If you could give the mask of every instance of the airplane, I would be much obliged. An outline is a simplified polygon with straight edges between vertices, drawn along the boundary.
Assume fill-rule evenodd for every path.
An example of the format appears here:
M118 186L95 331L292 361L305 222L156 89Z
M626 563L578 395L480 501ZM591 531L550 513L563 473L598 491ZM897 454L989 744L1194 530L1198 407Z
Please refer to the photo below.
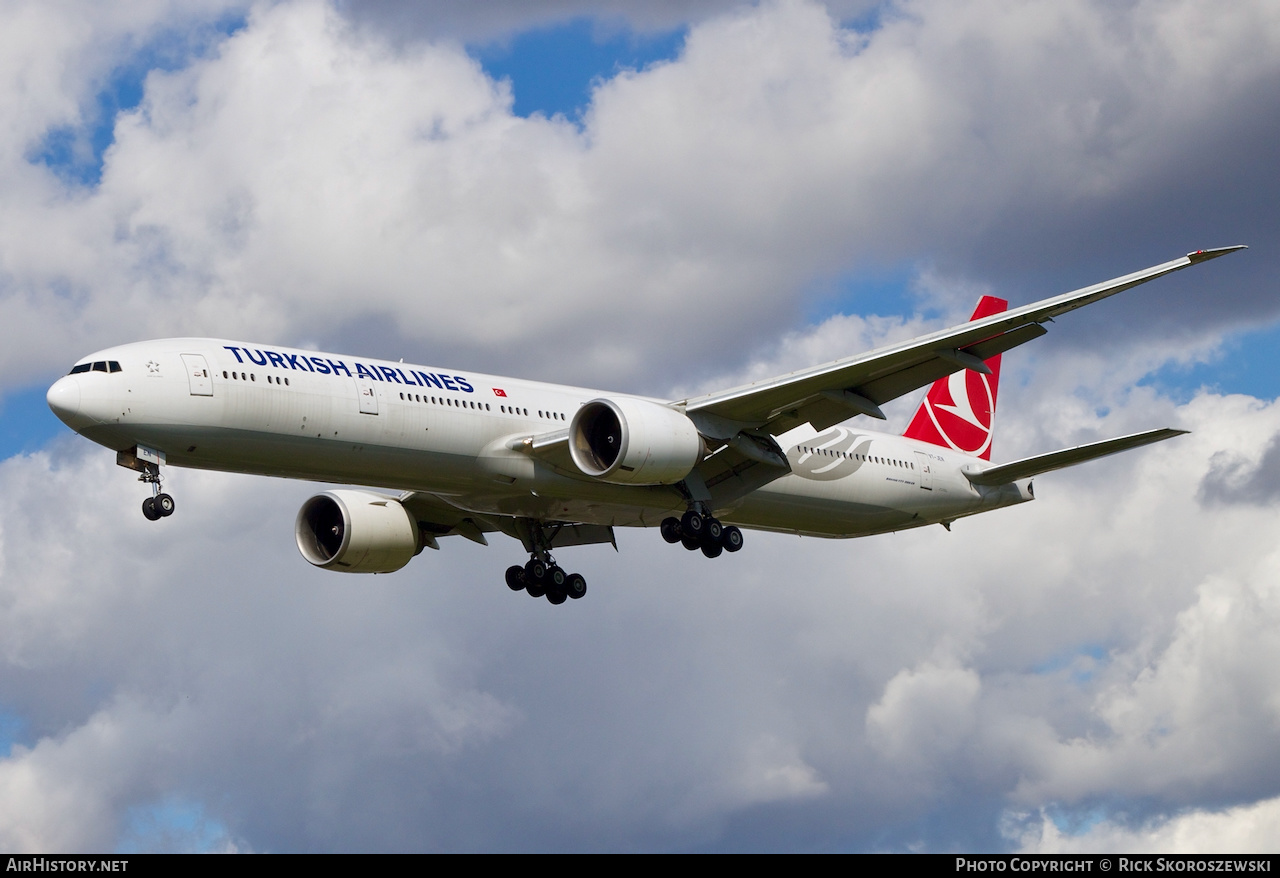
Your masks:
M852 357L705 395L669 400L239 341L193 338L154 340L108 348L80 360L46 394L50 408L70 429L117 452L117 461L151 488L141 510L153 522L173 515L176 501L162 489L162 468L171 466L275 476L352 486L323 491L304 502L295 519L295 538L303 558L319 568L352 573L393 573L444 536L457 535L487 546L487 534L503 533L520 541L530 560L507 569L506 585L557 605L586 594L586 580L556 564L551 551L578 545L616 543L615 527L658 527L664 539L711 558L743 548L742 528L823 537L857 537L937 524L1034 499L1031 477L1185 433L1165 427L992 466L991 441L1002 353L1045 334L1055 318L1158 277L1245 248L1239 245L1193 252L1157 266L1011 310L1004 300L985 295L969 322ZM856 417L885 420L882 404L927 386L928 391L903 435L880 433L849 422Z

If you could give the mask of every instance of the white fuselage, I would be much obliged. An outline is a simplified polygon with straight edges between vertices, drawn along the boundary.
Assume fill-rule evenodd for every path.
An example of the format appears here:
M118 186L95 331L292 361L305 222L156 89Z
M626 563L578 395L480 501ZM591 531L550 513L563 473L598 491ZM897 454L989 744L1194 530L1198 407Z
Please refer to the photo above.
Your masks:
M63 377L49 391L50 406L77 432L116 451L140 445L163 452L169 465L424 492L469 512L618 526L652 526L684 509L687 501L675 487L609 484L547 463L519 448L522 439L566 430L580 405L609 394L587 389L347 356L213 339L171 339L120 346L89 356L90 369ZM961 467L987 464L959 452L842 424L818 434L806 425L776 438L793 470L716 512L726 521L750 528L831 537L858 536L941 522L1032 499L1026 484L976 488L962 474ZM94 371L92 363L119 363L119 371Z

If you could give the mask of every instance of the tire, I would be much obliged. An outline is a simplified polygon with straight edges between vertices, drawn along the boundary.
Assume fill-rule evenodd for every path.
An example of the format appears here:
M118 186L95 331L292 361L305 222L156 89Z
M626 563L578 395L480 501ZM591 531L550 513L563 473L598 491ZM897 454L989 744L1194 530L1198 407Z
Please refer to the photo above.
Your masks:
M175 510L175 503L172 497L166 493L159 493L153 500L153 505L156 512L162 517L167 517L173 514Z
M719 520L714 518L706 519L705 537L709 540L716 543L720 543L723 530L723 526Z
M142 501L142 511L145 518L150 521L157 521L162 515L155 509L154 502L154 498L148 497Z
M531 581L526 578L526 592L530 597L537 598L543 597L546 593L546 587L542 584Z
M718 542L713 543L704 543L701 547L702 553L708 558L714 558L719 556L723 551L723 546Z
M701 514L693 510L689 510L683 516L680 522L682 533L686 536L700 538L704 531L706 525L706 521Z
M517 565L508 568L505 575L506 583L512 591L521 591L525 589L525 577L524 568Z
M672 544L680 542L682 534L679 520L673 517L668 517L661 522L660 531L663 538L667 543Z
M561 592L565 591L566 582L568 577L564 570L558 566L552 566L547 573L547 580L548 592L555 591Z
M721 536L721 543L725 550L731 553L739 551L743 547L744 539L741 530L735 526L728 526L723 529Z
M563 590L553 589L549 589L546 593L546 598L551 604L556 605L563 604L567 599L567 595Z
M524 570L526 579L526 586L529 583L543 584L547 576L547 572L548 568L545 562L538 559L531 559L525 566Z
M682 537L682 543L685 548L690 551L695 551L700 548L701 544L700 540L694 537L684 536L686 537Z
M579 574L575 573L568 576L565 588L568 597L576 600L585 596L587 589L587 585L584 578Z

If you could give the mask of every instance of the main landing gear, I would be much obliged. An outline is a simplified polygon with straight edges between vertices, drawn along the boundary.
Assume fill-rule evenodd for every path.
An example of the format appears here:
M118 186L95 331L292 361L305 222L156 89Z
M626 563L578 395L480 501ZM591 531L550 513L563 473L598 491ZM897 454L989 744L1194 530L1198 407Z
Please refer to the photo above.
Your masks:
M151 521L172 515L175 510L175 501L170 495L161 491L161 477L158 465L147 463L138 480L150 484L152 488L152 496L144 499L142 503L142 510L144 517Z
M526 591L531 597L538 598L545 596L550 603L558 605L570 598L579 599L585 595L587 587L584 577L576 573L567 573L555 563L548 553L534 554L526 565L508 567L505 577L507 585L514 591Z
M743 536L740 529L731 525L725 526L717 519L696 509L690 509L679 519L668 517L660 525L661 534L668 543L682 543L689 551L700 550L708 559L718 557L723 551L736 552L742 548Z

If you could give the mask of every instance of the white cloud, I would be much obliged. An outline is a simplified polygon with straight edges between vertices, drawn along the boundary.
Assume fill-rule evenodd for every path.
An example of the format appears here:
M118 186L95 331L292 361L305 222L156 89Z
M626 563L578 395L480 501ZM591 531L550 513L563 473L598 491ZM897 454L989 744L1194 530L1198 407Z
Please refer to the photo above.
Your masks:
M1215 853L1232 855L1273 853L1280 828L1280 800L1274 798L1220 811L1192 811L1130 827L1103 821L1078 834L1064 834L1049 817L1041 815L1039 825L1030 827L1019 837L1024 853L1111 853L1192 854Z
M15 184L0 217L6 371L12 375L50 366L63 352L146 334L222 334L290 340L343 335L339 327L372 320L418 351L566 379L587 369L613 383L684 380L661 364L689 358L724 368L798 318L797 305L814 285L866 264L893 264L932 252L954 259L998 218L1083 198L1119 198L1213 107L1276 74L1268 48L1280 30L1263 5L1237 7L1201 24L1187 5L1141 4L1124 13L1087 4L914 4L904 6L869 35L839 29L821 5L789 1L742 9L696 26L678 60L600 83L582 131L562 119L512 117L509 94L451 42L414 42L394 48L318 1L258 6L217 51L173 73L152 73L141 108L119 118L99 188L70 189L19 157L53 116L42 116L9 141L20 146L0 173ZM95 77L80 71L80 80L51 92L41 105L71 105ZM51 327L39 346L17 328L36 323ZM71 57L70 42L50 57Z

